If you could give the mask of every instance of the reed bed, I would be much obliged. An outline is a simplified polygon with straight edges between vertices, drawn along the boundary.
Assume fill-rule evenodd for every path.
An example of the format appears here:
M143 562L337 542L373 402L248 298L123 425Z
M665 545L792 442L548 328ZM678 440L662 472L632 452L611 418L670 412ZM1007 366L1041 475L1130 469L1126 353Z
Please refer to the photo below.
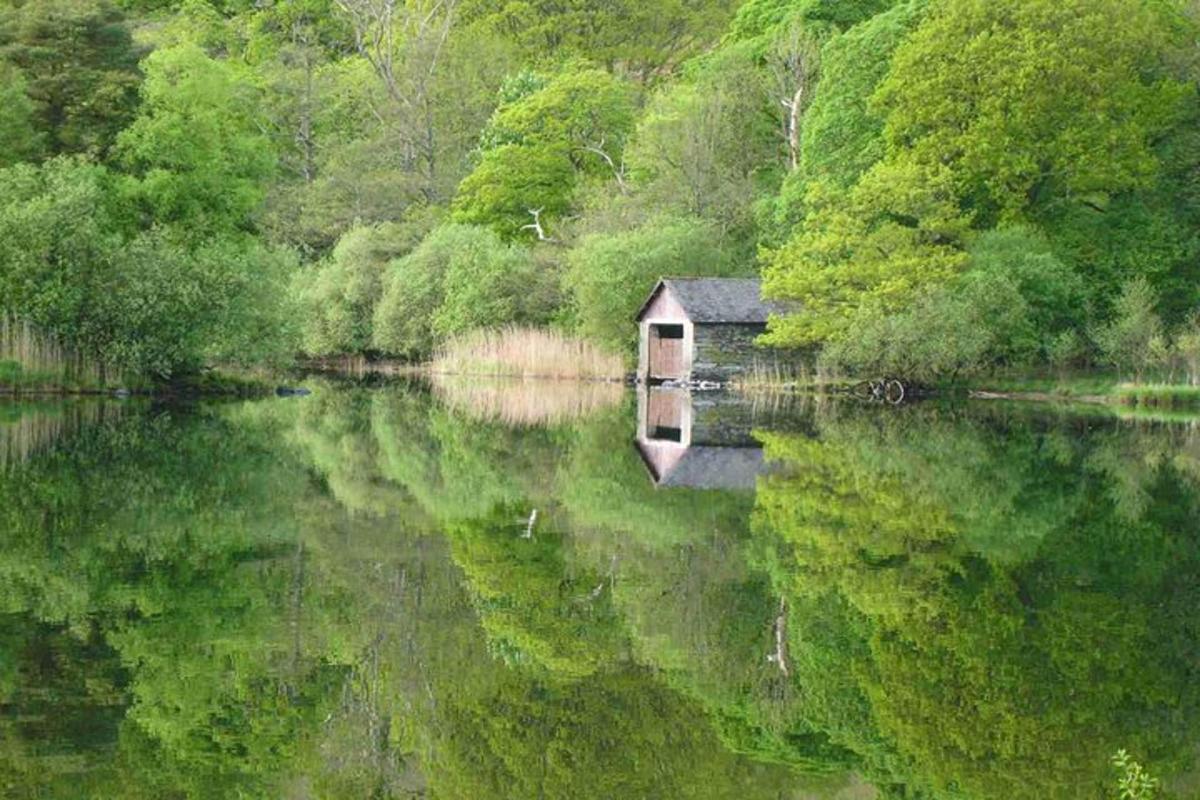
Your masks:
M540 380L520 378L465 379L458 376L435 374L430 377L435 393L449 406L475 419L500 422L513 427L547 426L570 422L619 405L624 397L624 387L619 383L607 381Z
M434 374L614 381L621 380L626 373L623 357L604 350L590 343L552 331L511 327L498 330L479 331L452 339L437 351L430 369Z
M15 390L42 390L76 388L99 388L105 383L105 375L100 365L67 346L55 337L42 332L28 322L8 315L0 315L0 389Z

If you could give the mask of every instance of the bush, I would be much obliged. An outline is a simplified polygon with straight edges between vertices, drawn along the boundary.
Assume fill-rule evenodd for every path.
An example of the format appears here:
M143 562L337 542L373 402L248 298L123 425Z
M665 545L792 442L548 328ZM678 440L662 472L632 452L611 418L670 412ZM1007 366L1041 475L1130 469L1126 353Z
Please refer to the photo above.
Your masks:
M894 376L922 383L959 379L979 374L1000 363L1018 363L1029 358L1035 346L1029 308L1014 282L1005 276L978 273L965 276L954 284L925 290L906 310L890 315L875 307L864 307L857 312L845 334L827 346L821 356L825 365L839 371L862 376Z
M732 275L736 270L724 250L720 236L712 225L690 218L658 218L627 232L586 236L569 256L568 283L573 293L573 311L578 333L621 352L633 352L637 341L637 330L632 318L659 278L670 275L711 276Z
M1174 357L1184 370L1190 385L1195 386L1200 386L1200 312L1194 312L1190 317L1187 323L1176 333L1173 349Z
M1086 291L1083 278L1055 255L1048 240L1035 230L1022 226L1001 227L984 233L970 246L970 271L1004 276L1014 283L1029 307L1029 321L1042 340L1041 349L1047 354L1052 338L1062 331L1081 327L1085 324L1086 306Z
M1156 311L1156 295L1148 281L1140 277L1126 284L1114 307L1114 315L1111 322L1093 331L1093 338L1102 357L1122 374L1132 374L1136 382L1140 382L1147 367L1161 360L1164 337L1163 325Z
M373 348L373 313L383 294L383 279L389 263L415 246L422 231L419 224L385 223L380 225L357 227L343 235L328 260L297 275L295 293L303 315L302 350L311 355L360 353Z
M197 244L171 229L158 229L136 237L120 252L120 267L105 291L94 299L94 313L84 340L99 350L107 364L140 375L166 379L198 369L203 363L279 363L294 353L294 339L288 336L287 282L295 264L290 252L269 249L247 236L227 236Z
M441 339L471 329L519 323L547 323L557 302L557 278L551 269L539 267L527 249L505 243L490 229L470 225L448 224L435 229L412 253L390 264L384 278L382 297L374 312L374 346L383 352L410 358L427 358Z
M37 167L22 165L0 172L0 311L9 311L83 356L129 376L166 379L195 369L207 360L259 361L286 358L290 347L285 284L295 262L290 252L270 249L243 233L227 232L203 238L179 226L161 226L138 234L107 170L76 159L58 158Z

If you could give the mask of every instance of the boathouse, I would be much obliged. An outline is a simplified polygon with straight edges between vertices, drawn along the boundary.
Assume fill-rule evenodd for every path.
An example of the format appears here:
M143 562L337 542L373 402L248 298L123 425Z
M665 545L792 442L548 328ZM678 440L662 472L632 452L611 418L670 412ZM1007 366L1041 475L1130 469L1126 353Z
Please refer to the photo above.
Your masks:
M659 281L635 317L640 329L638 378L647 383L709 381L724 383L753 365L757 352L755 339L765 331L771 307L761 299L761 281L757 279L729 278L664 278Z

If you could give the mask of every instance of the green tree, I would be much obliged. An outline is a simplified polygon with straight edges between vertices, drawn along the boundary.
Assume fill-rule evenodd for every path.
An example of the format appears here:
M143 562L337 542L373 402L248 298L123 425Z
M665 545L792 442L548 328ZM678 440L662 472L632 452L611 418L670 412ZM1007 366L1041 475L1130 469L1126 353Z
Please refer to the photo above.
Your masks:
M384 281L389 263L414 249L430 221L418 217L405 223L390 223L353 229L342 236L333 252L325 262L310 266L296 273L292 288L303 314L302 345L304 352L314 355L360 353L373 349L373 317L384 290Z
M0 171L0 306L73 343L84 344L91 325L92 302L107 290L104 285L116 266L114 257L123 240L121 221L128 213L116 199L115 179L106 169L72 157L57 157L39 166L21 164Z
M910 163L877 162L848 192L824 183L813 183L806 198L808 213L801 227L789 242L769 255L764 272L764 295L799 302L805 312L774 317L765 340L776 345L806 345L845 338L851 317L864 305L874 305L876 313L892 313L904 309L922 292L947 283L963 270L968 258L963 250L970 237L970 219L962 213L953 193L953 176L944 168L926 169Z
M558 304L558 276L534 260L529 249L520 245L506 243L488 229L480 231L473 246L451 258L444 277L443 301L434 314L432 322L435 335L444 338L477 329L517 325L543 325L549 322Z
M601 3L594 0L571 0L565 3L536 0L532 2L488 2L484 0L466 0L461 4L464 17L474 27L482 26L515 40L528 61L535 62L574 57L590 59L614 69L621 68L647 78L670 69L694 53L701 52L718 39L737 4L726 0L701 0L697 2L667 0L652 7L629 0Z
M626 140L633 124L633 87L603 71L573 63L543 87L497 109L482 134L478 167L462 181L453 205L455 221L491 226L509 239L531 229L537 238L550 238L554 233L552 225L572 207L577 182L588 177L610 178L621 160Z
M447 337L474 329L522 323L535 324L547 322L558 303L558 276L545 265L539 264L525 247L504 242L490 229L453 223L436 228L411 254L392 263L383 278L383 293L374 313L374 346L386 352L411 358L427 357L437 343Z
M812 183L806 187L804 221L790 242L769 257L766 291L774 296L800 301L806 312L776 321L769 339L779 344L820 342L845 336L847 314L868 301L889 313L904 308L921 289L944 284L965 265L970 229L1035 219L1049 209L1080 202L1104 204L1107 197L1149 188L1159 169L1153 142L1177 123L1191 90L1172 76L1167 64L1176 48L1177 26L1166 7L1137 0L1107 0L1103 3L1003 2L947 2L932 2L916 30L895 51L886 76L871 99L871 109L885 117L882 157L847 192ZM1117 34L1107 22L1114 17L1131 20L1130 31Z
M187 43L156 51L144 61L143 106L137 119L119 136L118 147L123 161L138 177L131 190L144 203L148 212L156 222L185 222L190 229L199 231L249 227L265 195L265 182L275 173L276 159L269 139L261 133L257 92L243 70L231 62L214 60L196 45Z
M736 274L737 268L723 251L723 242L712 225L695 219L662 217L650 221L635 229L620 233L585 236L570 254L567 281L573 295L573 313L577 329L582 335L622 351L631 352L636 343L637 332L632 320L642 302L661 277L674 275L715 276Z
M979 222L1022 219L1032 207L1072 196L1109 195L1149 185L1158 167L1151 143L1175 122L1191 90L1164 74L1162 61L1172 47L1172 21L1165 6L1140 0L1103 0L1099 2L956 2L934 2L922 25L896 51L889 76L874 99L887 113L886 137L893 147L919 163L947 164L955 176L958 195L975 211ZM1129 22L1119 35L1110 25L1115 17ZM1037 76L1032 83L1022 82L1021 76Z
M35 106L27 94L28 83L23 73L11 64L0 61L0 108L6 109L0 124L0 167L10 166L15 163L32 159L41 150L41 137L35 126Z
M1116 367L1121 374L1133 376L1135 382L1140 382L1147 369L1156 366L1155 354L1160 351L1164 333L1162 322L1156 311L1156 293L1146 280L1139 277L1127 285L1116 302L1112 322L1099 328L1092 334L1097 346L1106 362Z
M25 74L27 95L32 100L38 132L45 137L45 147L51 153L81 153L103 158L109 153L118 132L131 120L137 105L139 50L133 42L126 17L107 0L47 0L43 2L10 2L0 5L0 60L6 60ZM5 117L11 113L9 104L5 103Z

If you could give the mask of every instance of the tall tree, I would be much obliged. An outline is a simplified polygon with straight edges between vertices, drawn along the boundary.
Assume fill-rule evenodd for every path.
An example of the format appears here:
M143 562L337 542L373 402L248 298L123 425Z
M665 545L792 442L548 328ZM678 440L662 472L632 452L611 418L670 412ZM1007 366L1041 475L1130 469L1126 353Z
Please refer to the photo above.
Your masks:
M200 229L247 228L264 197L266 181L274 174L276 160L270 141L261 131L257 92L243 71L231 62L214 60L195 44L182 44L155 52L145 60L146 81L143 89L144 105L137 119L119 137L119 151L123 160L138 178L135 189L154 219L160 222L185 222Z
M42 2L12 2L0 4L0 56L20 69L28 82L26 90L37 111L36 120L50 153L85 153L101 157L106 156L119 130L129 122L137 106L138 66L139 52L133 41L124 15L107 0L46 0Z

